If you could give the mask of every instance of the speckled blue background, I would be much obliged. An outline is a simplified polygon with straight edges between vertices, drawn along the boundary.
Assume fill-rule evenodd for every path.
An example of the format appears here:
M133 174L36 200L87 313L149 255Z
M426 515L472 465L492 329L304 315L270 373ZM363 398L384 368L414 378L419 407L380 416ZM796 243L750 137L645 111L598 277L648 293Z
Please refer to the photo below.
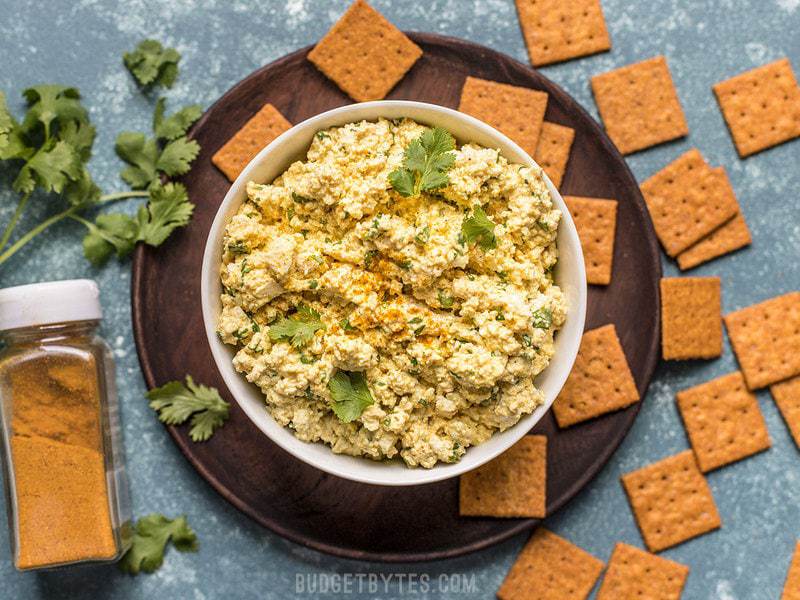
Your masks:
M198 554L169 553L164 567L152 576L127 577L111 566L38 574L13 571L3 521L0 530L0 598L261 598L267 600L313 597L295 593L295 575L316 573L415 574L431 578L426 598L491 598L525 540L523 535L484 552L445 562L390 566L335 559L289 543L252 523L216 494L189 466L147 407L131 331L129 300L130 263L113 261L101 270L91 268L80 253L81 225L66 223L53 229L0 269L0 286L87 276L100 282L106 315L103 332L116 354L128 462L135 513L187 514L202 543ZM739 161L711 91L711 84L755 66L787 55L800 70L800 0L602 0L614 48L607 53L543 69L596 116L589 86L589 76L663 52L668 59L692 133L687 139L634 155L628 161L640 181L691 146L699 147L711 163L727 167L754 237L754 247L697 268L692 274L722 276L725 313L800 287L800 140ZM121 64L121 55L144 37L155 37L183 52L181 79L168 94L172 106L193 101L207 106L249 72L289 52L318 40L348 4L348 0L60 0L0 0L0 85L17 111L22 110L21 89L41 82L59 82L79 86L99 131L91 172L106 192L124 189L113 147L114 137L123 129L148 130L153 103L138 92ZM800 456L767 392L758 395L774 443L770 451L711 473L709 478L723 522L722 529L662 553L692 567L684 598L730 600L778 599L800 526ZM674 404L674 392L736 369L727 341L724 356L716 361L660 365L631 434L599 477L562 511L549 520L547 525L605 561L617 540L643 546L618 478L621 474L689 447ZM482 43L524 61L527 57L512 0L374 0L374 4L402 29L440 32ZM15 203L7 173L0 173L0 222L7 221ZM397 578L387 587L379 580L377 592L351 595L360 598L409 597ZM466 594L440 585L439 575L466 574L469 590ZM56 209L39 197L23 226ZM674 264L665 260L665 275L677 274Z

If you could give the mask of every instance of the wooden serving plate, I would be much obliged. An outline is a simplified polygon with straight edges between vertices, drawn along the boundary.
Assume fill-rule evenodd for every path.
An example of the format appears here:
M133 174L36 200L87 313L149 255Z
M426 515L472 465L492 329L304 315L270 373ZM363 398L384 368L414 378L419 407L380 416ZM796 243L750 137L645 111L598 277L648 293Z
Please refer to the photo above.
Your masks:
M265 527L290 540L327 553L364 560L411 561L446 558L481 549L533 528L539 521L530 519L459 518L457 480L404 488L388 488L356 483L323 473L288 455L253 425L232 398L216 368L205 337L200 302L200 268L208 230L230 183L211 163L211 155L265 103L272 102L293 124L351 101L306 60L308 47L261 68L231 89L208 110L191 132L203 148L185 183L197 207L191 223L157 250L139 244L133 262L132 303L134 333L145 381L150 388L191 373L196 380L216 387L231 404L231 419L208 443L192 443L184 426L167 428L187 459L224 498ZM593 119L565 92L530 67L496 51L461 40L430 34L409 33L425 53L388 98L418 100L456 108L464 79L468 74L546 91L550 96L545 119L573 127L577 133L562 189L565 194L613 198L619 201L613 280L608 287L589 287L587 329L614 322L640 393L644 396L658 358L660 257L655 235L636 181L617 150ZM599 472L625 436L639 411L639 405L560 431L549 413L533 430L548 437L547 507L549 515L563 506Z

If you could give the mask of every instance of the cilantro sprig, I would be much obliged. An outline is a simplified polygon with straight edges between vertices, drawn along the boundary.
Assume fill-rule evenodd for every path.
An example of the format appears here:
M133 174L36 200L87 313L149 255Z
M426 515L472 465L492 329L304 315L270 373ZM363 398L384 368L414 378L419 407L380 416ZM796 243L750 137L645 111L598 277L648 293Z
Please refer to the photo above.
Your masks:
M62 85L38 85L22 91L28 109L19 121L8 108L5 94L0 91L0 165L15 176L11 187L20 194L16 209L0 235L0 266L48 228L66 219L81 222L88 230L83 242L84 254L95 266L103 263L110 255L127 256L137 242L159 246L174 229L188 223L193 209L184 187L177 184L162 184L161 177L185 174L200 148L197 143L186 138L187 129L200 115L200 106L188 106L166 117L164 99L157 100L153 122L155 137L149 139L139 133L124 132L117 141L118 151L131 166L125 169L123 178L135 189L106 194L96 185L88 169L95 138L95 128L76 88ZM15 231L33 199L55 205L61 202L61 208L14 240ZM133 216L122 214L101 214L93 218L87 214L110 203L129 198L147 198L147 203ZM175 81L179 56L173 50L159 60L154 81ZM143 68L141 61L133 62Z
M208 440L218 428L222 426L229 417L230 404L223 400L216 389L200 384L196 384L191 376L187 375L185 383L178 381L171 381L162 386L148 391L146 396L149 401L149 406L157 412L160 421L169 425L181 425L191 418L190 436L193 441L199 442Z
M328 387L333 401L331 407L339 420L345 423L351 422L360 416L366 408L374 402L367 383L366 378L363 372L349 372L340 370L335 373L328 382Z
M120 174L123 180L134 189L145 189L158 185L162 175L170 177L182 175L188 172L192 162L198 155L200 148L197 142L186 137L187 130L199 117L203 110L197 105L191 105L183 108L168 117L164 117L166 101L162 98L157 101L153 122L154 136L149 138L143 133L126 131L119 134L116 141L115 148L117 155L129 165Z
M186 189L181 183L169 183L152 188L148 191L149 201L146 205L141 205L134 216L119 213L99 215L93 224L77 216L74 218L85 225L88 231L83 241L84 255L94 266L101 266L114 252L120 258L127 256L138 241L156 247L163 243L174 230L188 224L195 206L189 201Z
M494 232L496 224L490 220L483 209L479 204L473 207L472 215L465 217L462 223L462 236L467 243L477 242L483 250L487 250L495 248L497 244L496 237Z
M320 319L319 312L301 303L294 314L288 317L283 317L271 325L268 332L270 339L275 342L280 341L285 341L290 343L294 348L299 349L306 345L313 337L317 330L326 328Z
M449 181L447 172L453 165L455 157L452 152L455 148L455 139L446 129L438 128L428 129L418 138L412 141L405 149L402 167L391 172L388 177L391 186L400 194L405 197L418 196L421 192L434 190L448 185Z
M151 514L139 519L134 528L131 547L122 558L119 565L122 570L132 575L136 575L141 572L152 573L162 565L167 545L171 541L176 550L183 552L195 552L198 548L197 536L188 523L185 516L180 516L174 519L170 519L160 514Z
M140 86L144 88L155 86L172 87L178 75L178 64L181 57L176 49L169 47L165 49L159 41L147 39L139 43L134 50L123 55L123 61L125 65Z

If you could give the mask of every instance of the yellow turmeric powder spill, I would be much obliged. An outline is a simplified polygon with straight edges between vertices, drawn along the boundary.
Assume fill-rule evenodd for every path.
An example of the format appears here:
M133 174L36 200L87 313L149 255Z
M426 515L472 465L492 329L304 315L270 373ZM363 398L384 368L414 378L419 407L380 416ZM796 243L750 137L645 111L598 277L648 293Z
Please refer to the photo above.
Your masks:
M111 519L105 471L98 382L95 359L91 354L82 352L71 354L42 352L4 366L6 386L11 396L10 432L10 442L13 470L13 486L16 494L18 539L16 565L22 569L86 560L113 558L117 552Z

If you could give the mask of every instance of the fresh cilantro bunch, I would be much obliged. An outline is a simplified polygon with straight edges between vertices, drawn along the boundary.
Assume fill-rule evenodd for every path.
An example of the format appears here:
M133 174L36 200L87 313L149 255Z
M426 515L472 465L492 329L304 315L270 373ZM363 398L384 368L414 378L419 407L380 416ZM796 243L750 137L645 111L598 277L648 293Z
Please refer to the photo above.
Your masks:
M161 176L173 177L187 173L193 160L197 157L200 147L197 142L186 137L187 130L203 114L200 105L190 105L165 118L165 98L160 98L157 102L153 122L154 136L149 138L140 132L123 132L118 135L115 146L118 156L129 165L121 173L121 178L134 189L140 190L159 185Z
M216 429L222 426L229 416L230 403L223 400L216 389L200 384L195 384L191 376L187 375L185 384L179 381L171 381L160 387L150 390L146 394L150 407L156 411L161 422L170 425L177 425L185 423L191 417L190 437L194 442L206 441L212 436Z
M299 349L306 345L313 337L316 331L326 328L320 319L320 314L315 310L301 303L294 314L289 317L283 317L274 323L269 328L269 336L272 341L284 341L288 342L295 348Z
M155 137L148 140L143 134L123 133L117 141L118 153L132 165L123 171L123 178L136 189L103 195L93 180L88 168L96 133L76 88L60 85L40 85L23 90L28 110L18 121L8 108L5 94L0 91L0 166L14 173L13 188L20 196L16 210L0 235L0 265L51 226L68 218L82 223L88 230L83 242L85 256L95 265L102 264L113 252L121 257L128 255L138 241L155 246L160 245L174 229L188 223L193 209L184 187L178 184L162 185L161 177L185 174L200 147L185 137L188 128L201 115L199 106L188 106L169 116L165 116L165 101L161 98L156 104L153 125ZM49 203L62 203L60 212L56 212L13 241L14 233L31 199L40 197ZM109 203L132 197L148 198L148 202L133 216L122 214L101 214L93 220L86 214ZM177 74L177 53L164 51L155 80L172 81Z
M146 39L139 43L132 52L126 52L123 56L123 61L125 65L140 86L147 88L154 86L172 87L178 75L178 64L180 60L180 54L173 48L164 48L160 42L150 39Z
M490 220L483 209L479 204L473 207L472 215L465 217L462 223L461 233L464 240L468 243L476 242L480 245L482 249L487 250L495 248L497 244L494 231L496 224Z
M434 190L446 186L449 182L447 171L453 166L454 160L455 139L447 130L438 127L433 129L427 129L419 138L412 141L405 149L402 168L392 171L388 177L391 186L400 194L405 197L418 196L421 192Z
M339 420L345 423L351 422L360 416L366 408L374 402L367 384L366 378L363 372L357 372L337 371L328 382L328 386L333 402L331 407Z
M174 519L169 519L161 514L151 514L139 519L134 528L134 533L131 547L122 558L119 565L122 570L132 575L136 575L142 571L152 573L162 565L167 544L171 540L177 550L183 552L194 552L198 549L197 536L188 524L185 516L180 516Z

